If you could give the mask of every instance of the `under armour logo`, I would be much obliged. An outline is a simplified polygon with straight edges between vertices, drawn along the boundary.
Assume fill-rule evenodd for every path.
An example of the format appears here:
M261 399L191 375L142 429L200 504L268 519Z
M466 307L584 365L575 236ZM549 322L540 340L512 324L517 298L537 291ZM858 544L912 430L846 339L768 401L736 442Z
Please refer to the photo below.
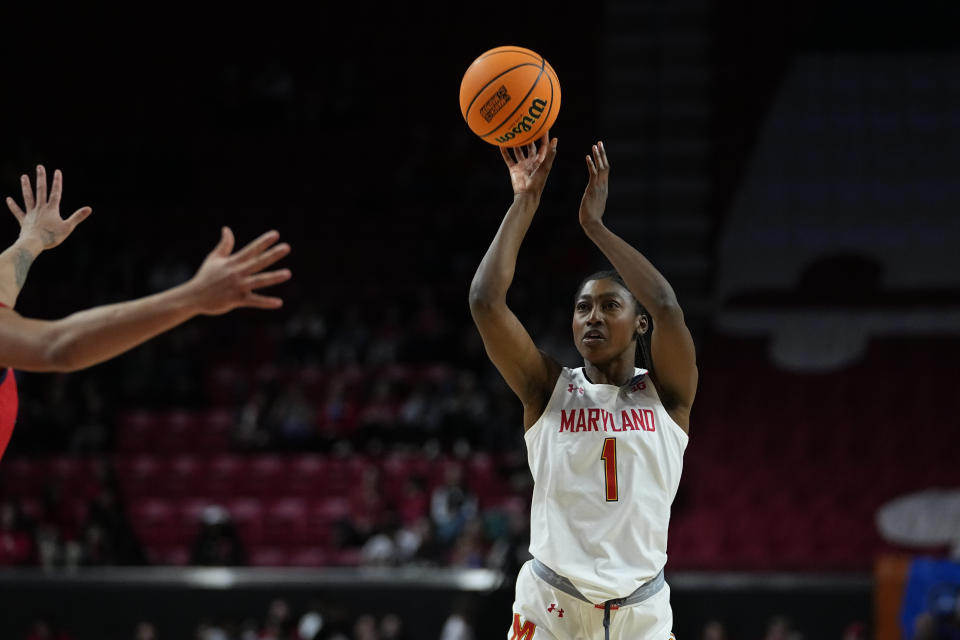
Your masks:
M573 384L571 383L568 387L568 392L572 393L576 393L580 395L584 395L585 391L583 387L577 387Z
M562 618L564 614L564 610L558 607L555 603L551 603L550 607L547 610L548 613L551 613L557 610L558 614L558 618Z

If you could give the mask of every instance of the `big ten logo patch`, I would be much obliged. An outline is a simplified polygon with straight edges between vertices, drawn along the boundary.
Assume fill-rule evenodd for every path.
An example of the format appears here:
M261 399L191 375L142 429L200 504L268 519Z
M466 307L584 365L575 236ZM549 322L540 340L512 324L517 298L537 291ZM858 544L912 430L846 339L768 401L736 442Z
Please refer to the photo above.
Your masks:
M533 640L536 628L535 624L529 621L524 621L521 626L520 615L515 612L513 619L511 640Z
M481 114L486 121L490 122L493 118L511 98L505 86L501 85L497 91L481 108Z

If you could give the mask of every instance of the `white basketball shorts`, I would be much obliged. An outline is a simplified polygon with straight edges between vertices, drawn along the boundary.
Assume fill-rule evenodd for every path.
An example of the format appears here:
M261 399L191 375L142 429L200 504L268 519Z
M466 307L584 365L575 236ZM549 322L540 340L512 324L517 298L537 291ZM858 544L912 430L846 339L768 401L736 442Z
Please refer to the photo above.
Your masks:
M588 603L555 588L538 577L531 568L532 560L522 566L517 578L511 625L507 632L507 640L605 640L604 607ZM610 640L675 640L671 630L673 623L669 585L665 583L661 590L643 602L618 608L610 608Z

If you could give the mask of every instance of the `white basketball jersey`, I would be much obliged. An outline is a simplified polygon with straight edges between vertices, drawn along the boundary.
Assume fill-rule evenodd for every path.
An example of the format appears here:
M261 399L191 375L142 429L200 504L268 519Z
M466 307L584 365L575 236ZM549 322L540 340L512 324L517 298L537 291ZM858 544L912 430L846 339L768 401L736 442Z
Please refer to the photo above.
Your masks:
M595 603L626 596L657 575L665 565L670 508L679 484L688 436L666 412L645 369L636 369L636 376L623 387L588 382L582 369L564 368L543 414L525 435L534 486L531 509L531 554L557 573L569 579L584 596Z

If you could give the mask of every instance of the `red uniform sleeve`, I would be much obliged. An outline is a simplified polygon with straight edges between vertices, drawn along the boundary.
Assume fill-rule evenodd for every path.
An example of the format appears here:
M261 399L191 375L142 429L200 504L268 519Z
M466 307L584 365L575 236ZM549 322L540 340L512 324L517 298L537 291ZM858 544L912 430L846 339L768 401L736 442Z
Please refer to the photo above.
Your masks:
M11 437L16 420L18 409L18 396L15 377L13 369L8 369L0 375L4 377L0 385L0 458L1 460ZM0 309L8 306L0 302Z

